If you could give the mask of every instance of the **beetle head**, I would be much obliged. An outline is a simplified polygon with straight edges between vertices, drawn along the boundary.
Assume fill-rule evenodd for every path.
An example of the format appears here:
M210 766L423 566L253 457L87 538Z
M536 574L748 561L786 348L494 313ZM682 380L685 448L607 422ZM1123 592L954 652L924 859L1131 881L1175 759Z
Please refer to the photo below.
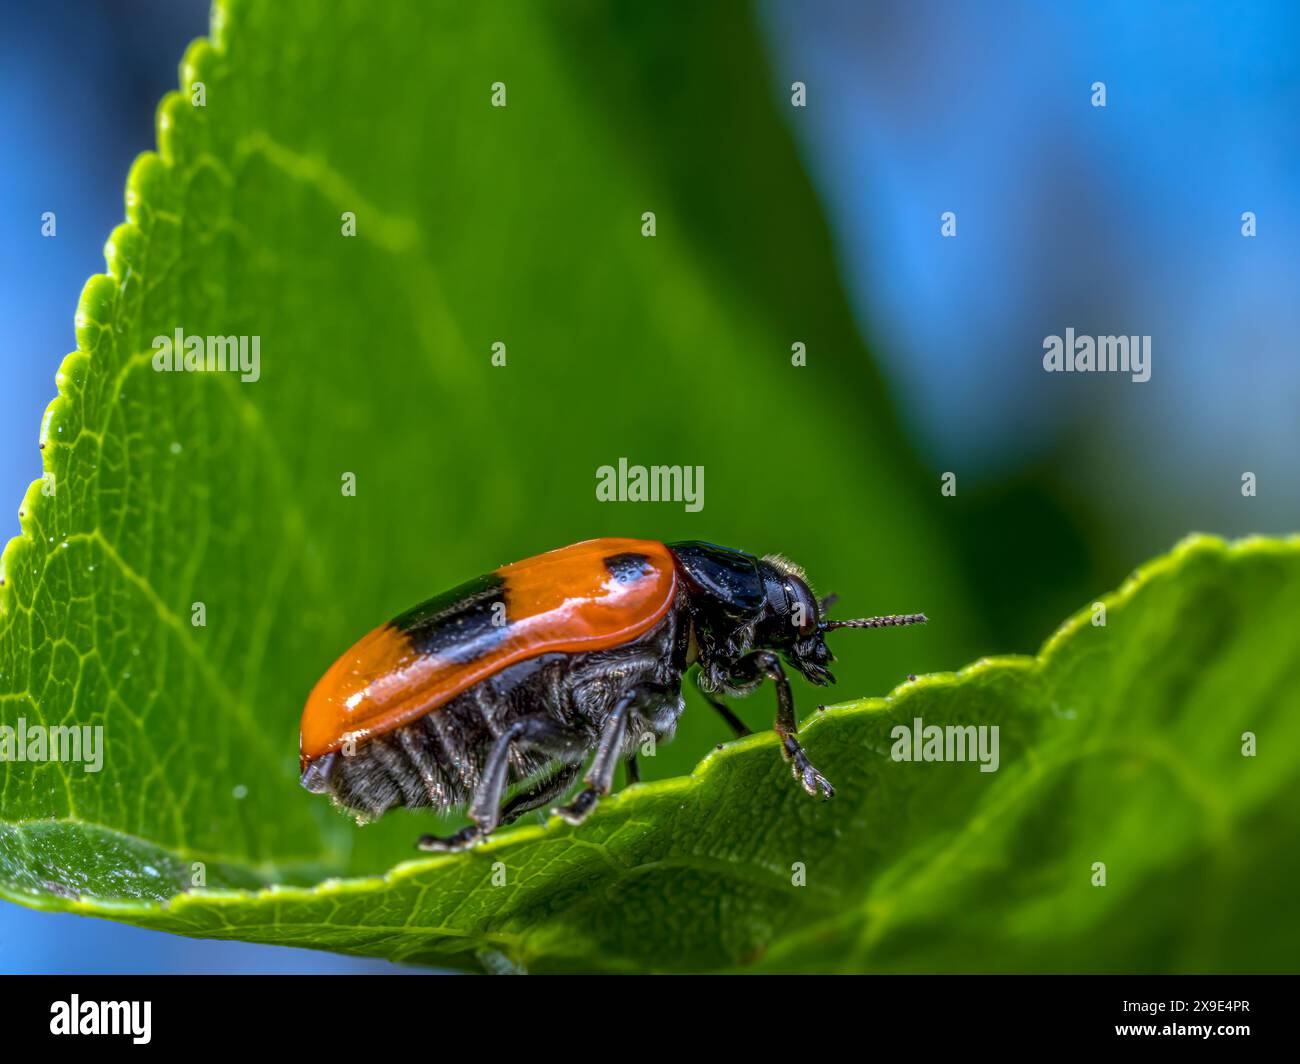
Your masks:
M825 685L836 681L827 666L835 658L825 641L825 633L840 628L879 628L925 623L927 619L923 614L893 615L842 621L825 620L825 613L837 598L832 594L819 599L811 591L801 570L788 560L778 555L769 555L760 560L759 567L764 581L766 597L763 615L755 629L755 645L777 651L812 683Z

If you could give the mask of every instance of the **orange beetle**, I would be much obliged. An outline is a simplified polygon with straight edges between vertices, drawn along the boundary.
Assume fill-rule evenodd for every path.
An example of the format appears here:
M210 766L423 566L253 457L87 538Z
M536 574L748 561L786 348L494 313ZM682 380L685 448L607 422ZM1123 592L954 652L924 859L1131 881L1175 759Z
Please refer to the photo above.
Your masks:
M446 810L468 802L471 825L447 838L424 836L420 848L443 851L463 848L569 789L588 753L595 751L581 793L555 812L577 824L610 789L618 760L627 760L629 779L637 779L635 752L644 734L668 741L683 709L681 678L693 664L699 688L739 735L749 731L717 696L747 693L768 677L778 685L777 729L793 773L810 794L832 796L832 787L810 764L796 738L797 719L782 659L816 684L833 682L823 633L838 627L882 627L923 622L922 614L834 622L821 619L828 600L816 601L798 569L776 555L764 558L702 542L674 543L610 538L591 540L502 567L415 607L362 638L329 668L308 697L300 728L302 785L370 818L398 805ZM515 796L503 801L511 784L520 784Z

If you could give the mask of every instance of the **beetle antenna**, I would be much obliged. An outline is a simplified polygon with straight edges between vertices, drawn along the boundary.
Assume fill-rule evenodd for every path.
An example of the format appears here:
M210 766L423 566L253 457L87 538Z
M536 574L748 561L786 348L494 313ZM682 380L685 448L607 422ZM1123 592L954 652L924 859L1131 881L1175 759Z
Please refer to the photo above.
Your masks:
M861 619L838 621L825 621L820 626L821 630L826 631L842 628L882 628L926 623L929 619L923 614L888 615Z

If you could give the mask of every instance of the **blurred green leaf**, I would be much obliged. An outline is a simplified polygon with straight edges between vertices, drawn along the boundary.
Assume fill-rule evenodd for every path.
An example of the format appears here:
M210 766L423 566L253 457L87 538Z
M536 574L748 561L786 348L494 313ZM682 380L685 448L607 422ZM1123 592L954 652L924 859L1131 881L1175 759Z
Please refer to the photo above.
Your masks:
M1300 608L1300 539L1224 542L1197 537L1142 569L1098 611L1091 606L1062 627L1037 658L986 659L961 672L923 677L882 698L817 714L803 731L808 752L839 788L833 802L812 801L791 781L771 732L733 743L707 758L691 777L640 785L609 799L576 831L558 822L507 831L468 854L408 861L385 876L255 892L194 891L166 901L62 900L56 906L188 934L308 946L438 964L506 960L533 970L828 970L1165 971L1288 970L1294 968L1300 934L1289 915L1300 877L1294 842L1300 823L1300 648L1292 623ZM892 748L917 719L927 726L998 727L996 772L973 762L896 761ZM1256 737L1258 756L1243 756L1245 733Z
M970 647L970 616L932 512L939 498L905 448L840 295L824 225L793 151L783 93L765 69L746 10L700 16L687 4L630 16L622 4L568 9L416 3L231 3L216 5L212 41L193 45L158 119L159 154L141 156L127 181L127 219L107 242L108 274L90 279L77 312L77 350L65 360L40 433L49 480L31 486L21 510L23 533L5 549L0 604L0 721L104 727L107 752L101 773L66 764L0 764L0 891L32 905L86 905L140 919L203 873L212 890L380 873L406 857L429 819L397 813L363 831L297 786L297 717L314 679L358 635L423 598L507 561L598 534L693 538L790 553L858 613L928 610L938 623L905 639L865 640L840 671L847 690L882 690L907 673L950 664ZM596 469L619 461L704 466L705 508L595 501ZM153 339L186 334L259 337L261 377L153 372ZM661 777L683 770L724 733L712 715L694 712L651 770ZM655 25L638 62L664 55L672 85L645 68L615 84L616 57ZM790 366L793 342L808 343L808 367ZM657 236L641 236L643 211L657 212ZM491 107L493 83L506 84L507 107ZM725 86L706 57L726 52ZM508 366L491 366L495 342L507 344ZM646 116L640 130L619 125L618 114ZM344 212L355 213L356 237L343 236ZM341 493L344 474L356 474L356 497Z

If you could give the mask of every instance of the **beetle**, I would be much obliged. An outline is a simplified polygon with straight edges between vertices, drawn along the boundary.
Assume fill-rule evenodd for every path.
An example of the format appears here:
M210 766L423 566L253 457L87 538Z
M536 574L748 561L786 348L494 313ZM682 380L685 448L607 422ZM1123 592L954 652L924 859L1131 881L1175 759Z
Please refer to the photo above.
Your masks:
M922 613L833 621L823 617L834 596L816 600L799 568L778 555L758 556L710 543L606 538L585 541L497 569L416 606L363 637L325 672L307 699L300 726L301 785L368 820L399 804L444 812L467 803L470 825L447 837L422 836L416 845L424 851L449 852L473 846L499 826L564 794L576 779L588 752L593 755L580 792L552 812L578 824L611 789L618 761L626 761L630 783L639 780L636 753L647 735L669 741L683 710L682 677L689 672L701 694L739 736L750 732L723 700L723 695L746 695L768 679L776 689L775 729L794 777L811 796L833 797L834 788L810 762L797 738L798 722L786 665L819 686L834 682L825 634L839 628L877 628L924 623Z

